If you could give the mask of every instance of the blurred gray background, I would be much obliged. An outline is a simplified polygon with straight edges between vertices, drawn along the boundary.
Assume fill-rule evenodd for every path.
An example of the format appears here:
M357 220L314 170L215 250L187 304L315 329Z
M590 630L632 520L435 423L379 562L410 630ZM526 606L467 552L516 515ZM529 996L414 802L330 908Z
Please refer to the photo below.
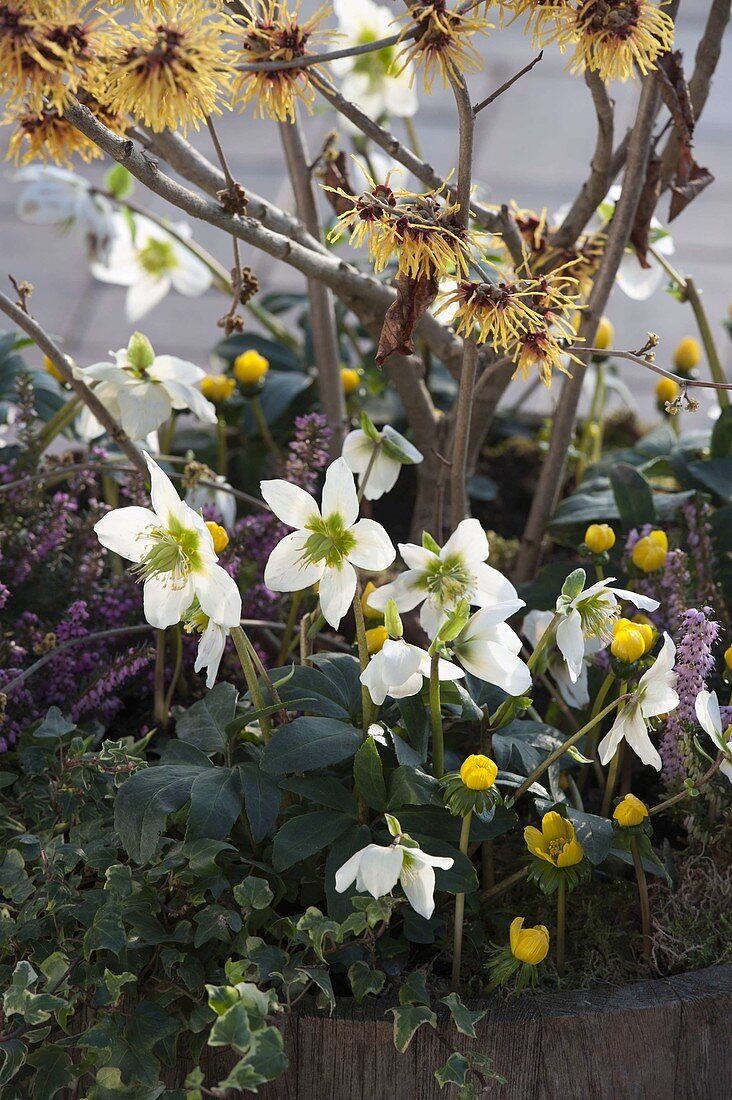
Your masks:
M548 47L540 64L478 117L475 179L481 184L481 197L552 211L573 198L585 177L595 141L595 120L590 97L582 79L570 75L557 48ZM12 181L13 169L7 161L0 175L0 278L11 275L34 283L33 312L83 366L106 357L107 351L125 345L133 326L124 318L124 288L99 283L90 275L80 244L41 227L19 223L14 212L19 186ZM704 294L712 326L728 371L732 357L729 340L722 327L732 292L732 124L729 117L732 100L732 35L728 30L725 49L695 138L697 161L711 170L716 181L670 226L676 249L673 264L693 276ZM217 125L234 174L240 182L284 207L293 207L275 123L253 119L250 112L225 115ZM213 290L194 301L172 293L139 323L160 353L177 354L206 367L212 345L222 336L215 321L226 308L223 297ZM640 347L649 328L663 338L659 362L669 365L674 345L686 334L696 334L691 311L660 289L646 302L631 301L616 287L607 311L616 328L616 347ZM426 157L445 175L455 166L457 127L452 97L436 85L431 98L419 87L420 109L415 121ZM468 80L473 101L481 100L537 54L518 25L481 40L485 69ZM689 75L709 5L708 0L682 0L677 23L677 46L683 50ZM298 273L242 245L243 261L255 268L264 289L301 289L305 283ZM649 372L626 362L621 373L644 413L652 414L654 378ZM621 135L632 118L638 87L630 83L610 87L617 104L617 135ZM214 229L199 222L193 235L226 266L230 266L230 240ZM320 108L305 124L312 151L338 120L330 108ZM175 212L137 186L134 199L179 221ZM529 406L544 409L559 391L535 392ZM78 169L98 182L107 168L100 161ZM193 143L214 159L208 133L192 134ZM402 121L394 120L393 127L400 137L406 137ZM0 147L4 156L8 129L0 131ZM302 10L311 11L317 4L306 0ZM664 219L668 205L665 199L659 212ZM716 404L707 397L703 409Z

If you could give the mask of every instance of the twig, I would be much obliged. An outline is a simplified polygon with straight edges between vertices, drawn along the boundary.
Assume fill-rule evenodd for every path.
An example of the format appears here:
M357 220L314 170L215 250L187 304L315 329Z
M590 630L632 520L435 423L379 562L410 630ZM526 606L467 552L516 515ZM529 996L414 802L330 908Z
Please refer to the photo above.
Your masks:
M231 281L232 293L232 303L226 317L231 320L236 316L241 301L242 279L242 268L239 241L236 235L232 233L233 258L234 262ZM232 202L235 198L237 187L236 182L230 170L225 153L220 141L212 118L209 116L206 121L210 136L226 180L226 188Z
M585 81L591 94L597 118L597 138L588 178L564 219L553 239L552 243L561 249L571 248L599 204L604 199L613 177L614 104L608 95L605 84L597 72L586 70Z
M582 353L627 360L643 366L657 374L674 381L683 389L694 387L726 391L732 391L732 383L725 383L688 378L676 375L646 358L633 352L603 349L591 347L584 345L574 345L567 348L567 351L575 354Z
M317 368L318 390L321 405L331 432L331 453L333 457L340 454L344 436L347 414L340 372L340 358L336 320L332 297L328 288L318 279L308 278L307 285L310 308L310 325ZM291 123L280 123L279 127L298 215L313 238L320 241L324 233L313 185L307 149L300 124L297 120Z
M93 391L82 381L76 378L73 371L74 364L70 357L64 354L42 327L26 312L5 295L0 292L0 309L22 330L31 338L55 366L63 378L71 387L134 465L137 471L147 478L148 474L146 462L142 454L134 445L127 434L115 420Z
M628 155L622 190L608 234L603 260L594 282L578 335L588 342L594 337L600 317L609 298L631 229L646 173L649 140L659 100L659 93L654 80L646 78L643 83L637 114L628 150ZM540 559L545 529L562 489L568 451L572 436L586 367L586 352L582 354L583 363L575 365L572 377L564 380L554 422L549 449L538 480L515 569L515 580L524 581L533 577Z
M484 100L473 106L473 115L477 117L477 114L496 100L522 77L532 70L543 58L543 51L542 49L534 59L508 80L501 85Z

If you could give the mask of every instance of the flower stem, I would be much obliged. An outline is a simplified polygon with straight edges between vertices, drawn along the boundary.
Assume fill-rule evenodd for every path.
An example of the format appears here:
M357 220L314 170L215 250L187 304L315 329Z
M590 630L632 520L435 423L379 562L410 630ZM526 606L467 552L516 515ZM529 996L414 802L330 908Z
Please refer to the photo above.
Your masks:
M231 627L231 635L250 694L253 705L258 710L264 709L265 703L254 665L251 657L246 634L240 626ZM265 741L269 738L271 731L271 724L268 717L264 716L259 719L262 735Z
M465 893L458 893L455 898L455 913L451 989L455 991L459 991L460 981L464 918ZM459 851L467 856L469 844L469 838L472 819L472 810L463 817L459 846Z
M181 674L183 655L183 648L181 627L179 623L172 630L171 635L173 644L174 660L174 666L170 682L165 696L164 707L166 718L169 712L177 685Z
M371 474L381 449L381 442L375 445L367 466L360 483L357 498L360 505L363 500L368 480Z
M610 763L606 781L601 810L601 817L607 817L617 781L623 746L621 743L616 750Z
M552 619L548 624L527 661L527 667L532 671L552 640L555 634L556 628L562 617L559 613L555 613Z
M74 395L47 421L39 434L37 449L39 456L43 454L53 440L71 424L82 406L82 402L80 398Z
M640 905L643 948L643 954L646 961L650 961L652 946L650 910L646 876L641 855L637 836L632 836L630 842L638 889Z
M157 629L155 636L156 651L154 677L154 719L156 724L163 730L167 725L167 710L165 704L165 630Z
M559 746L529 775L519 787L513 797L507 800L506 805L511 806L517 802L520 796L526 792L545 770L575 744L610 712L630 696L624 694L621 695L595 716L591 718L589 722Z
M301 591L293 593L290 605L290 608L277 659L277 664L280 665L286 661L291 650L297 617L298 612L301 604L303 592Z
M560 977L564 976L565 964L565 943L566 921L566 880L563 875L560 879L557 894L556 968Z
M431 719L432 739L433 773L436 778L442 778L444 771L444 735L441 708L439 670L439 656L436 652L431 659L429 690L429 702Z
M281 455L280 451L272 435L264 414L259 396L255 395L250 398L251 409L258 429L263 441L275 458L280 459Z
M361 672L365 671L369 661L368 649L364 616L361 601L360 586L357 586L353 601L353 605L357 642ZM372 720L373 709L371 697L367 687L363 683L361 688L362 702L362 715L364 738L368 737L368 730Z

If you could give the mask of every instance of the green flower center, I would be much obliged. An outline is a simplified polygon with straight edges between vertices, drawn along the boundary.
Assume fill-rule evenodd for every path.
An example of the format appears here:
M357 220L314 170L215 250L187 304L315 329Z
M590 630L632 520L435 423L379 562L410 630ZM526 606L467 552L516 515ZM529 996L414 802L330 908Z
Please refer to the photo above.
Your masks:
M184 629L186 633L197 633L202 634L206 629L209 623L209 616L204 613L197 598L186 611L183 616Z
M147 533L154 542L143 560L134 569L144 581L154 576L169 575L173 589L183 586L191 572L195 572L201 567L200 546L200 536L197 531L183 526L176 518L170 517L168 527L155 527Z
M178 261L171 242L163 240L151 239L138 251L138 260L144 271L149 275L160 276L178 267Z
M466 567L461 557L457 555L450 555L443 560L436 558L430 563L418 582L419 586L444 607L448 607L458 602L461 598L468 597L472 594L474 579Z
M353 64L353 71L368 76L373 83L388 74L395 56L394 47L390 46L356 57ZM359 37L357 45L367 45L377 40L376 34L369 30L364 30Z
M613 634L612 628L614 621L618 616L619 610L617 606L613 608L597 594L585 600L580 601L575 605L581 617L583 634L587 638L596 638L602 641L611 641Z
M305 560L310 563L317 563L324 561L327 567L338 568L356 546L356 539L339 514L334 513L324 519L315 520L305 528L312 532L308 538L304 550Z

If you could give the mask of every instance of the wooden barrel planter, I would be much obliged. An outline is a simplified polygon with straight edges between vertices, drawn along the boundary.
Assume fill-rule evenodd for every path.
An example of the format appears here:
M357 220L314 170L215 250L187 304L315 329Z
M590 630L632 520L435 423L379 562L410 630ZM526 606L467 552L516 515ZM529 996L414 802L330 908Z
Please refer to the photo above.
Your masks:
M391 1016L384 1016L384 1006L342 1001L331 1018L306 1006L283 1023L290 1067L286 1075L257 1092L263 1100L445 1100L450 1093L439 1088L433 1074L454 1049L479 1049L490 1056L494 1068L507 1079L506 1085L494 1084L482 1095L508 1100L732 1100L732 966L718 966L665 979L644 981L614 989L523 996L503 1002L490 1002L487 1014L477 1027L478 1042L461 1037L443 1020L447 1047L429 1026L420 1028L406 1053L401 1056L393 1046ZM237 1059L214 1051L205 1068L221 1080Z

